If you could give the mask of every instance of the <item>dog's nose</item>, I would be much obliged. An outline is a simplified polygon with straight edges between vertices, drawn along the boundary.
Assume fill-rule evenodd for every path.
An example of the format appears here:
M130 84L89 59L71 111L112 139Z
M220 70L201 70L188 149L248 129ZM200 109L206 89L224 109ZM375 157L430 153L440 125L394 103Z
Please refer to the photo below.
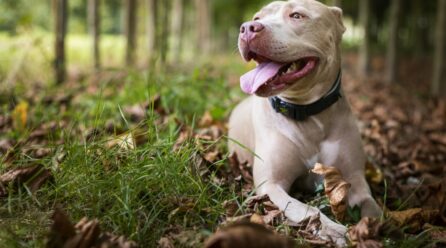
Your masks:
M259 22L254 21L250 21L242 24L240 28L240 38L245 40L248 41L252 39L259 33L263 30L264 30L265 26Z

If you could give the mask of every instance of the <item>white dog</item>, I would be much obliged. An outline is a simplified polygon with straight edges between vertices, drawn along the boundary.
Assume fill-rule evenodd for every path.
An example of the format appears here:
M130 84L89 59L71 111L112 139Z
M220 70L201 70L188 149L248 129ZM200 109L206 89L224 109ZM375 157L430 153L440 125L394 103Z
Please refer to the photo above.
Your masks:
M333 239L340 245L344 244L346 228L329 219L317 209L290 197L288 193L292 184L296 182L303 189L314 186L316 177L309 172L316 162L335 167L340 170L345 180L351 184L348 200L351 206L358 205L361 209L362 216L379 216L382 212L372 196L364 175L365 158L356 122L341 89L341 60L340 45L345 28L342 21L342 10L336 7L328 7L315 0L274 1L262 9L255 15L253 20L245 23L241 26L238 45L241 55L246 61L255 60L258 64L256 68L241 77L241 87L244 92L255 95L245 100L234 109L229 121L229 138L237 142L229 142L229 151L237 153L239 160L253 165L253 173L257 194L267 194L270 198L285 214L292 221L299 222L309 216L319 214L322 226L319 236L328 239Z

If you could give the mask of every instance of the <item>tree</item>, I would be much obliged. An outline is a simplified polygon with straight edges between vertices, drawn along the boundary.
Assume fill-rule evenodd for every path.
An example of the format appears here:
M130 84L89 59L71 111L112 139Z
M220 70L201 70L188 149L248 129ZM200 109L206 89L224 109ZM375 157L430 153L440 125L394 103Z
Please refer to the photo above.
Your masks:
M126 0L126 14L125 19L126 43L126 65L129 66L134 64L135 62L135 57L134 59L135 54L136 44L136 10L137 0Z
M172 53L174 59L181 59L182 40L183 14L184 8L183 3L184 5L183 0L174 0L173 3L171 18L172 18L171 25L171 36L172 40L171 55Z
M93 54L94 66L96 70L99 70L100 66L100 50L99 46L100 42L100 21L99 12L100 0L89 0L88 3L88 12L89 30L93 40L93 50L92 48Z
M198 30L197 31L197 48L200 54L206 54L210 52L211 44L211 39L210 35L211 27L211 22L210 11L209 0L194 0L195 8L197 12L196 26Z
M369 74L370 68L370 31L370 0L359 0L359 20L360 24L364 31L363 41L360 47L359 56L359 66L358 70L361 75L366 76Z
M157 11L158 1L156 0L147 0L147 37L148 59L148 63L152 65L155 58L158 44L157 43L157 30L156 26L157 20Z
M169 27L169 17L170 1L168 1L162 0L158 10L160 14L159 38L158 41L159 42L160 62L163 67L166 61L168 49Z
M387 46L386 69L385 81L388 83L395 82L397 75L397 67L398 63L397 58L397 50L399 30L399 24L401 5L401 0L392 0L390 9L389 22L389 37Z
M54 63L55 75L56 83L58 84L62 83L65 79L66 70L65 51L65 39L67 31L68 9L68 0L54 0L53 3L55 18L55 31L56 35L55 42L55 59Z
M435 38L434 60L433 67L433 79L431 85L431 94L435 96L440 95L440 92L442 77L444 73L443 68L445 67L444 63L445 63L444 58L445 50L445 38L446 2L445 0L437 0L438 4L437 11L437 16Z

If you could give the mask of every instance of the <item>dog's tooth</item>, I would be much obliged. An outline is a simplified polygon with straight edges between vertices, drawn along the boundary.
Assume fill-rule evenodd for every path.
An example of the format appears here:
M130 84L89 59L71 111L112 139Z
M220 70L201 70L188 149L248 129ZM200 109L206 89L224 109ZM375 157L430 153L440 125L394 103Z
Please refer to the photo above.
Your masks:
M296 67L294 63L293 62L289 68L288 67L287 73L289 73L295 71Z

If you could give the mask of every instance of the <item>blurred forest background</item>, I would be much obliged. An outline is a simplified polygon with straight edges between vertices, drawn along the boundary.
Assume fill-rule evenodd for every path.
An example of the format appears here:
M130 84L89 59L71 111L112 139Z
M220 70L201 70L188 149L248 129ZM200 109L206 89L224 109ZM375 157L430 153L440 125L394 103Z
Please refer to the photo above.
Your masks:
M237 41L240 25L270 0L0 0L0 247L63 247L65 240L101 245L110 242L118 247L133 247L132 239L143 247L202 247L203 241L220 226L234 221L260 215L265 225L298 241L333 247L316 236L303 236L301 227L288 226L280 214L265 198L249 200L255 194L249 169L227 154L226 121L234 106L246 97L239 88L239 77L255 66L253 62L245 63L238 54ZM375 199L390 216L399 217L396 233L377 220L366 227L372 234L359 240L378 243L378 247L445 247L446 228L446 0L324 0L326 4L339 6L344 10L343 69L342 86L357 118L367 157L366 175ZM331 215L328 200L320 191L305 201ZM348 208L348 219L341 223L354 227L361 219L356 208ZM79 223L74 228L66 216Z
M53 81L53 76L49 71L52 66L59 67L55 81L63 81L65 67L69 71L105 68L120 68L128 66L152 67L156 65L163 67L167 65L183 65L198 59L214 61L220 56L237 56L236 42L240 23L251 18L257 9L270 1L238 0L122 0L70 0L36 1L31 4L25 0L1 0L0 7L3 13L0 18L0 53L1 57L0 78L4 86L16 80L30 80ZM398 76L413 72L417 82L430 89L432 95L438 95L444 84L445 58L445 18L443 1L430 1L412 0L408 1L394 0L328 1L324 3L342 6L348 30L344 39L345 51L358 51L360 58L358 64L358 72L366 76L373 69L385 76L385 81L394 82ZM382 63L373 59L377 55L384 59Z

